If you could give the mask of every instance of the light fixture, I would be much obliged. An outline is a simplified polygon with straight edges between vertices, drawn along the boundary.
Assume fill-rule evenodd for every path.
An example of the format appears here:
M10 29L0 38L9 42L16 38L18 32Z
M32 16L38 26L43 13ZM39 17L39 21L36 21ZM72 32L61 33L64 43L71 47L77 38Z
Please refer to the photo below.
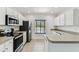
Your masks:
M34 8L34 12L38 12L43 13L51 11L50 10L50 8L46 7L37 7L39 8Z

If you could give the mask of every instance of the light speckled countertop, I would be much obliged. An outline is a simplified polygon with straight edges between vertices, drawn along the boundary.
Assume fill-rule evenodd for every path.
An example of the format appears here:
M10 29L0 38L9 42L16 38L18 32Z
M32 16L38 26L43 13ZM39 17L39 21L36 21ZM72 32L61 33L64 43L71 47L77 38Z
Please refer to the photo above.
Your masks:
M20 31L18 30L13 33L19 33L28 32L26 31Z
M4 37L0 37L0 44L2 44L8 41L9 40L13 39L13 37L9 37L5 36Z
M0 44L2 44L8 41L9 40L13 39L12 35L11 37L3 36L4 37L0 37ZM16 31L13 33L22 33L27 31Z
M65 31L52 30L51 32L53 33L47 35L48 39L51 41L66 41L69 42L67 41L75 42L79 42L79 34L77 33L78 34L74 33L69 33Z

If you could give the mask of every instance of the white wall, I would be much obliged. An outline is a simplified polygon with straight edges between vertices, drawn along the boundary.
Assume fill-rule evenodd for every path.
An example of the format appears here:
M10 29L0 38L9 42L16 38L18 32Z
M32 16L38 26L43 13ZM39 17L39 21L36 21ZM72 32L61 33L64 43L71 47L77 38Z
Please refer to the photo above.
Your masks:
M34 35L35 31L34 32L35 28L34 25L35 27L35 19L45 19L46 21L46 31L47 29L46 33L50 33L50 29L53 28L53 22L54 16L52 15L43 15L39 14L41 15L37 14L33 15L35 14L31 15L33 14L30 15L26 15L26 19L30 21L31 23L32 21L32 31Z

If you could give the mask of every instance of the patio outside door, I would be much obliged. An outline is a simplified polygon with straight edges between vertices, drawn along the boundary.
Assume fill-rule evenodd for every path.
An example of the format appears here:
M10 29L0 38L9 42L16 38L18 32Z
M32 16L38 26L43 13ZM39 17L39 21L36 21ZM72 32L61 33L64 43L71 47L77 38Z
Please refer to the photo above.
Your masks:
M36 29L36 33L39 34L45 34L46 33L45 26L46 28L45 23L47 21L43 20L35 20L36 22L36 27L35 25Z

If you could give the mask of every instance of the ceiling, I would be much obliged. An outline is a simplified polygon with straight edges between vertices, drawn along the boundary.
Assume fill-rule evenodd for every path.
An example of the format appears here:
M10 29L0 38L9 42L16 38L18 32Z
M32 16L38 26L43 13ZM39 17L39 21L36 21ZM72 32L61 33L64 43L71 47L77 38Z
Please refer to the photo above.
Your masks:
M75 8L73 7L10 7L13 9L19 12L25 16L29 14L51 14L56 16L57 15L67 10Z

